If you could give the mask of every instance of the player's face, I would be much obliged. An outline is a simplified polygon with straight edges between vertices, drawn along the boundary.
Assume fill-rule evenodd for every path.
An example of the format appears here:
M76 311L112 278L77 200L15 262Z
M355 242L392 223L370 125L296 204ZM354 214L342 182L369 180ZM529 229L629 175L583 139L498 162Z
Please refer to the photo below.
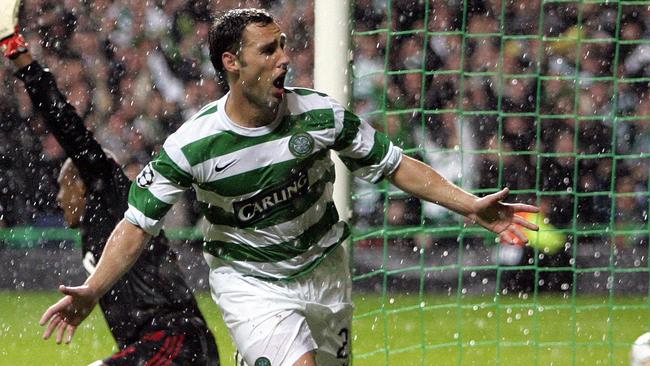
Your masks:
M285 51L286 35L282 33L276 22L265 25L257 24L249 24L245 29L242 36L242 47L238 56L240 64L238 84L243 94L251 104L263 109L270 109L275 110L284 96L284 83L290 59Z
M65 164L61 171L57 181L59 185L59 190L56 199L64 214L64 217L69 227L74 228L78 227L85 210L86 199L85 198L85 187L83 183L76 173L76 168L66 168L69 164Z

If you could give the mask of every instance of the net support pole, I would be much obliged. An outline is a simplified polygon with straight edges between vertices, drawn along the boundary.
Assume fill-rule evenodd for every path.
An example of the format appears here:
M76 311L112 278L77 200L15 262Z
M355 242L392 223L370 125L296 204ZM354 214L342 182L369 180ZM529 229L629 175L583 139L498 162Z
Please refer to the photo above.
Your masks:
M349 0L315 0L314 65L314 86L316 90L326 93L341 103L344 107L348 107L350 90L349 82L349 70L350 52L349 47L350 31ZM350 175L347 169L337 156L332 151L332 157L335 163L336 179L334 186L334 200L338 211L342 220L348 221L351 215L350 202Z

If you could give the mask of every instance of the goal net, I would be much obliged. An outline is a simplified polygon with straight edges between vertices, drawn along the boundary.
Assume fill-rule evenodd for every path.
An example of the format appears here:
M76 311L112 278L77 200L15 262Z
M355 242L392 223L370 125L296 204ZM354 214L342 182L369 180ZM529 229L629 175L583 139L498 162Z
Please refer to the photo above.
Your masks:
M511 199L541 206L541 213L527 218L541 226L539 234L529 233L529 247L502 245L493 235L436 206L405 195L387 182L374 186L355 180L352 188L354 271L357 310L353 326L354 365L628 365L631 342L650 328L650 310L648 276L650 117L650 1L489 0L401 1L358 0L352 5L353 109L392 139L406 154L425 161L455 183L480 196L510 187Z

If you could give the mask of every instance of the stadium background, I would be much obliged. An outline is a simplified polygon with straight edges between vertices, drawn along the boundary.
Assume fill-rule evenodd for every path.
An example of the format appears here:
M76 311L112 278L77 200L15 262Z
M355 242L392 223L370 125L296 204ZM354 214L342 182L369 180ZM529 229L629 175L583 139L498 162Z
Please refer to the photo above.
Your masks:
M449 178L477 193L490 193L506 185L513 190L514 198L542 206L543 215L533 219L544 224L544 233L526 250L498 245L485 231L463 225L459 218L403 195L386 183L373 187L354 180L352 190L354 267L357 310L352 338L356 365L488 365L532 364L539 365L626 365L630 342L650 326L648 274L650 114L650 1L484 0L417 1L413 0L358 0L351 6L353 63L351 107L408 152L430 163ZM288 84L312 87L314 10L312 1L123 1L26 1L21 17L33 54L54 71L60 85L102 144L115 152L133 174L155 153L166 136L204 104L222 95L209 62L206 39L211 11L241 6L261 6L271 9L288 35L292 62ZM78 283L84 279L74 232L64 229L62 215L55 206L56 176L64 155L52 137L46 134L7 62L0 70L5 92L0 95L0 236L0 289L0 365L30 364L39 358L49 364L82 364L109 353L113 345L99 317L78 332L74 346L62 349L39 340L38 316L56 296L52 291L59 282ZM179 204L167 222L192 282L200 292L206 289L205 270L198 253L197 233L190 228L200 220L192 204ZM202 292L201 306L215 328L226 365L232 348L214 303Z

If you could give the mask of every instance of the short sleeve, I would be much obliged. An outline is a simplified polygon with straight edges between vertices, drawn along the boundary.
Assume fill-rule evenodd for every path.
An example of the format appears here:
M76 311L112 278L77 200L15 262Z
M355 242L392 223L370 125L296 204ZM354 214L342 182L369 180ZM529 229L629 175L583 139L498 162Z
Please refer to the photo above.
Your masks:
M168 140L156 158L145 167L131 185L128 200L128 208L125 214L125 219L141 228L152 236L156 236L160 232L163 217L179 198L183 192L190 188L192 183L192 177L189 172L189 164L180 150L173 143Z
M393 173L401 161L402 157L402 150L392 144L386 135L376 130L365 121L345 109L334 100L330 98L334 112L336 135L331 148L336 151L343 162L355 176L367 181L374 183Z

